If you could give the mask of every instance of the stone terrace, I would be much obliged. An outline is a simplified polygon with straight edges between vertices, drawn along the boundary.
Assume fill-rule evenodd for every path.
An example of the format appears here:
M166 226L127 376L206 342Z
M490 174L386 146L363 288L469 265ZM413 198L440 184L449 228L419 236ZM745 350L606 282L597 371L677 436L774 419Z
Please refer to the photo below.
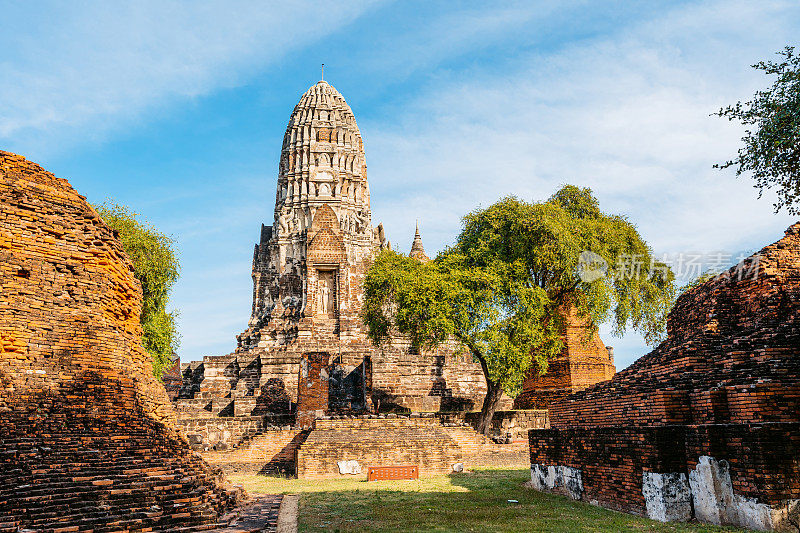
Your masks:
M340 476L336 462L346 460L357 460L364 468L364 474L367 466L396 465L419 465L421 475L450 473L454 464L463 460L464 454L462 447L435 418L398 418L382 419L356 418L352 419L318 420L308 439L299 447L297 454L297 474L299 478L323 478ZM470 428L470 444L477 446L484 444L483 439Z
M469 423L463 421L463 414L447 415L443 421L440 414L423 413L410 415L371 415L324 417L316 420L314 429L272 426L246 438L234 449L203 451L204 458L229 473L278 475L306 477L339 477L337 461L356 460L364 467L402 462L419 465L422 475L450 472L454 463L463 462L468 468L480 456L484 460L501 463L504 457L516 454L526 446L527 441L515 440L500 445L477 433ZM498 426L502 424L512 432L528 424L532 427L546 427L546 412L524 412L517 418L515 412L504 412L497 418Z

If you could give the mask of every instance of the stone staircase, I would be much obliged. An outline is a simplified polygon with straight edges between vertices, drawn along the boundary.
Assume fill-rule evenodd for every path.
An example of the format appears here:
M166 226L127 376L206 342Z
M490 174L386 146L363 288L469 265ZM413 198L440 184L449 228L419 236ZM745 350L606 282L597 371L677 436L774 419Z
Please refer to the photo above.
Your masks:
M234 450L204 453L203 457L210 463L220 467L227 473L290 476L294 475L296 471L296 450L306 439L310 431L297 428L288 429L268 429L262 430L248 437Z
M468 425L442 424L444 430L452 440L454 440L461 449L464 457L470 457L478 454L489 448L497 446L493 441L483 435L479 434L472 426Z

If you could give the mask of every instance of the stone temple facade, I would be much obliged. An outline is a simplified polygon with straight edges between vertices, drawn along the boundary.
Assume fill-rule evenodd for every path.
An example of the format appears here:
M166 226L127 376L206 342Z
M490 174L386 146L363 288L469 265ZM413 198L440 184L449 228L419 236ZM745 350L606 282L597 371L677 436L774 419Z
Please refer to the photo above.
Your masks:
M280 156L273 224L262 226L253 259L253 301L248 328L238 336L236 352L225 356L206 357L203 362L183 365L184 385L176 406L187 416L205 411L239 416L296 415L299 423L306 423L323 414L360 412L398 408L421 411L479 408L486 389L482 371L467 352L452 344L433 351L418 351L401 337L379 349L370 342L360 318L363 299L362 284L369 265L379 250L390 247L381 224L373 227L364 145L354 114L340 93L323 80L306 90L290 116ZM427 261L418 231L412 247Z

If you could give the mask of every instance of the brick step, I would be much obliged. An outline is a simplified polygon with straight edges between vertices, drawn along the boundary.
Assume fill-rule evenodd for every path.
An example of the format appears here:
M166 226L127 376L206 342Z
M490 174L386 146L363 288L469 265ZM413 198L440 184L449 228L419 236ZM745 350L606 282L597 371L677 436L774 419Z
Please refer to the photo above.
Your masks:
M59 483L47 483L37 484L35 488L31 485L21 485L16 488L17 491L24 489L30 489L25 491L25 497L54 496L66 495L79 493L83 496L92 493L108 493L115 490L132 490L140 492L146 490L162 490L166 488L178 487L190 489L194 486L189 483L178 484L156 483L153 482L147 483L141 481L133 480L118 479L115 483L107 485L88 485L83 482L79 483L71 483L67 482ZM187 492L191 493L191 489Z
M78 490L78 486L72 489L73 498L63 498L64 490L54 494L45 494L39 497L30 495L10 499L9 503L31 502L49 496L53 499L37 502L37 518L31 525L40 525L53 521L59 524L77 525L89 521L93 523L106 523L118 517L114 514L118 512L129 518L133 516L137 519L146 518L153 515L181 513L188 509L193 509L190 515L204 520L213 519L215 515L212 509L221 502L222 498L203 498L203 491L192 490L192 485L188 484L184 486L160 485L153 485L144 491L140 490L118 495L109 495L107 490ZM174 493L169 494L167 498L146 497L147 494L160 493L168 489L176 489ZM98 509L97 501L102 501L104 506ZM68 510L70 515L63 514Z
M130 513L175 512L175 510L199 506L203 507L203 502L195 502L194 506L187 504L171 504L170 502L158 501L151 499L144 501L140 498L136 497L114 502L104 501L99 504L93 501L88 501L83 505L74 505L67 507L63 505L54 505L37 507L37 516L47 520L55 518L60 519L66 517L63 513L68 510L74 515L87 518L97 515L105 516L123 508ZM136 505L121 505L132 503Z
M96 532L105 531L119 531L121 526L156 527L162 522L174 520L175 515L186 515L179 518L187 528L200 526L211 520L215 520L216 514L210 509L203 509L188 513L184 511L173 509L169 510L146 508L134 508L127 507L105 511L95 511L94 516L79 512L52 518L44 516L26 523L26 528L33 528L38 531L47 528L64 528L77 527L83 531L89 529ZM219 525L212 523L212 528ZM170 525L169 530L175 530Z

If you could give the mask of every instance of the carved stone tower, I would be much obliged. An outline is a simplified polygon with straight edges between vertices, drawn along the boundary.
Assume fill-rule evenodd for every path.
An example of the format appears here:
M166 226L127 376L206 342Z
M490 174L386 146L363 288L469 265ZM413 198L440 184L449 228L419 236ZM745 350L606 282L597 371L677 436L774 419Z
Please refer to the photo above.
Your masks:
M378 348L370 341L360 317L363 301L363 282L372 260L381 249L390 247L382 226L372 227L366 162L362 138L354 116L341 94L324 80L307 89L292 112L284 136L278 170L277 189L272 226L263 225L252 261L253 301L247 329L237 337L237 348L233 354L205 357L204 362L185 366L179 408L196 409L196 402L212 413L236 416L296 416L296 423L304 427L323 414L398 408L429 411L476 407L487 390L479 364L472 363L470 353L451 342L434 350L416 350L406 338L397 335ZM420 239L415 250L423 250Z
M312 327L304 332L310 335L313 329L347 335L356 326L363 266L384 243L382 227L374 229L371 224L370 197L362 138L352 111L340 93L325 81L320 81L306 91L291 114L284 138L280 160L273 226L262 226L261 239L255 249L253 265L254 290L252 311L248 330L240 338L240 347L272 347L284 345L304 333L288 325L272 339L256 334L270 319L283 318L298 325L304 318Z

